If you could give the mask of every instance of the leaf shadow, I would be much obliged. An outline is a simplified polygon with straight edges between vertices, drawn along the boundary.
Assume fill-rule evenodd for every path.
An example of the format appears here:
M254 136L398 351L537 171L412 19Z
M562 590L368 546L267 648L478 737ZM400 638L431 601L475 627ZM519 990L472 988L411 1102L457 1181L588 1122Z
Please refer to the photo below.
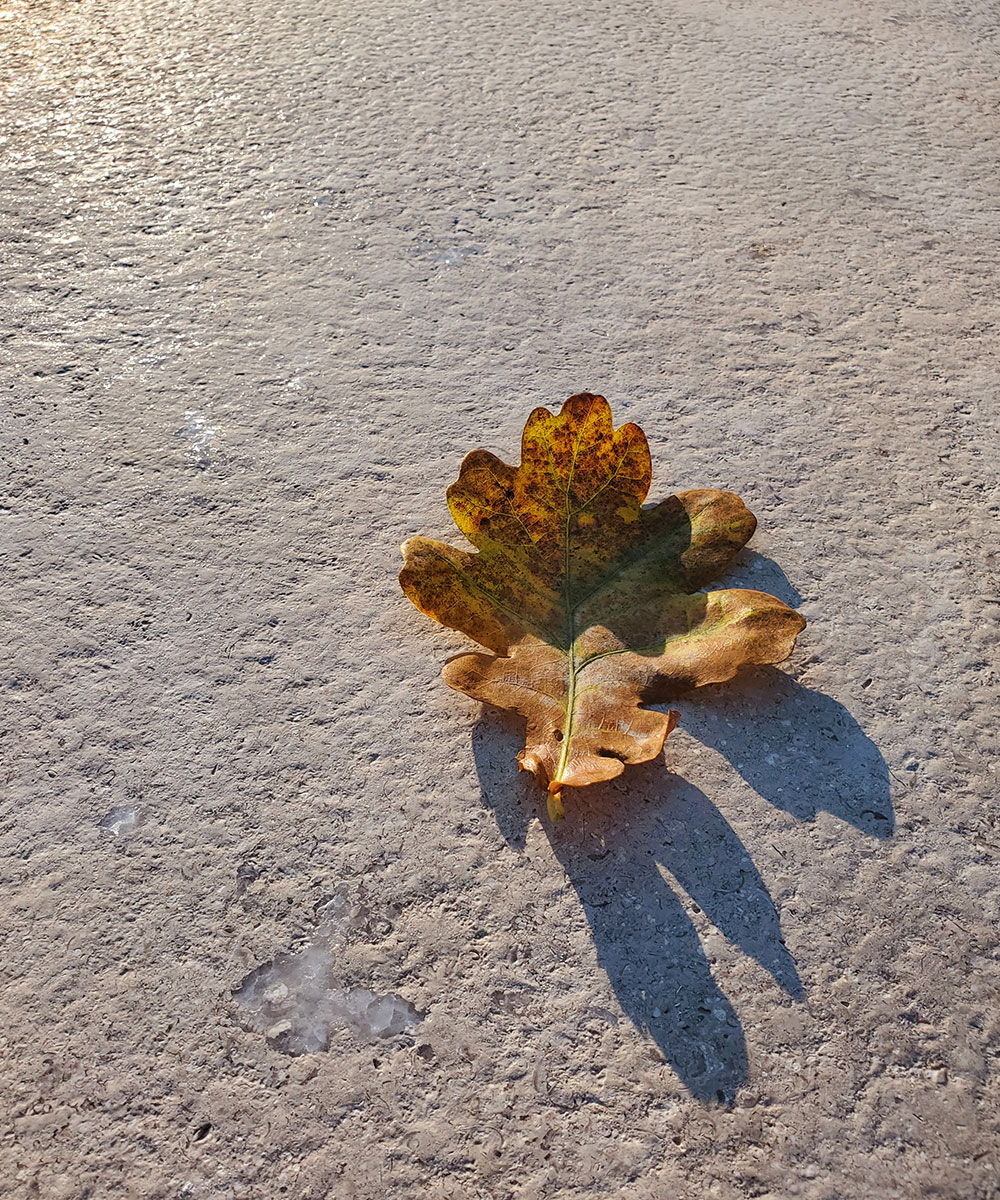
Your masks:
M884 840L892 835L895 823L888 768L881 754L849 711L840 702L799 682L774 667L749 668L727 684L704 688L680 698L681 729L723 755L755 791L775 806L802 821L813 821L821 809L847 822L864 834Z
M791 583L780 566L770 558L748 547L744 547L719 579L711 585L712 589L723 589L732 587L745 588L769 593L794 609L802 603L802 596Z
M747 1077L747 1053L743 1031L734 1008L716 982L695 925L662 872L668 871L700 910L730 940L763 965L793 1000L804 995L793 961L782 940L776 909L747 851L725 819L698 789L652 763L632 768L628 780L584 789L574 795L573 816L554 829L544 821L554 852L576 890L592 930L599 962L607 973L624 1013L657 1047L691 1093L704 1102L730 1102ZM524 848L527 824L536 812L544 812L544 797L531 777L517 774L514 759L522 740L517 719L485 707L472 739L483 799L495 814L502 836L516 849Z
M625 1015L654 1042L691 1094L703 1102L730 1102L748 1075L744 1030L731 1003L716 982L695 924L663 874L664 870L728 940L765 967L792 1002L803 998L804 990L783 939L777 910L741 839L701 791L655 762L631 767L624 778L574 792L573 813L555 829L544 819L544 794L530 776L517 772L515 760L523 740L521 721L512 714L485 707L473 735L474 756L483 799L494 814L503 837L514 849L523 849L529 820L540 815L554 852L577 892L591 928L600 965L605 969ZM821 808L877 838L889 837L894 827L887 768L878 750L844 706L773 668L748 671L721 689L709 688L684 698L682 728L723 754L761 796L800 820L812 820Z

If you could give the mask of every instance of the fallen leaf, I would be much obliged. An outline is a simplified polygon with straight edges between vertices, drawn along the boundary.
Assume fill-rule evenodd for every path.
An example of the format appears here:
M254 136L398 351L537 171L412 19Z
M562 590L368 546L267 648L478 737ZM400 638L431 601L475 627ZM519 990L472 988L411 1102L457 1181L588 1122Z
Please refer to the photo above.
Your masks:
M552 818L562 816L562 788L586 786L621 774L626 764L647 761L658 755L679 714L642 708L641 703L668 700L684 689L728 680L745 664L777 663L788 656L805 619L774 596L751 590L698 591L722 572L755 531L756 520L734 493L716 490L687 490L644 509L652 475L646 435L633 423L614 430L610 407L604 397L582 392L568 399L557 416L540 407L529 416L523 433L521 464L514 468L483 449L469 453L447 495L452 517L478 552L471 553L423 536L406 541L400 584L415 606L438 622L464 632L494 653L463 654L448 661L442 674L448 685L483 702L520 713L527 721L526 745L518 760L547 786Z

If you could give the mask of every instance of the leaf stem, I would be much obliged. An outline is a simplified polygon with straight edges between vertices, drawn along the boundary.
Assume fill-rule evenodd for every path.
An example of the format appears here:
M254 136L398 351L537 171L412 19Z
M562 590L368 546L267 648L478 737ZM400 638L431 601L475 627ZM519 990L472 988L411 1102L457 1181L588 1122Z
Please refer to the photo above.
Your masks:
M553 779L549 786L558 788L562 787L562 774L567 764L570 755L572 743L576 696L577 673L575 647L575 612L570 612L570 644L567 656L567 686L566 711L562 733L560 755Z

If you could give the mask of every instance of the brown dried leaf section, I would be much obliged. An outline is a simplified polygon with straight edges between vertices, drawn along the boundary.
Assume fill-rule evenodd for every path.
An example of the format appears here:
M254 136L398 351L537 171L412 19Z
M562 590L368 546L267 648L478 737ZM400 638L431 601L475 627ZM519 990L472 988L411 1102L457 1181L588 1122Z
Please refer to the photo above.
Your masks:
M558 415L536 408L525 425L520 466L514 467L481 449L468 454L447 496L452 516L476 550L475 554L420 536L405 543L401 586L416 606L433 619L466 633L495 653L462 655L447 664L442 675L451 686L485 702L519 712L527 721L526 745L518 759L549 788L550 811L559 812L562 787L581 786L618 776L627 764L655 758L678 717L641 708L641 702L667 699L686 688L727 680L744 664L779 662L789 654L805 620L775 597L749 590L698 591L724 570L755 529L756 521L735 494L714 490L689 490L644 509L652 472L645 434L632 423L615 430L605 398L583 392L568 399Z

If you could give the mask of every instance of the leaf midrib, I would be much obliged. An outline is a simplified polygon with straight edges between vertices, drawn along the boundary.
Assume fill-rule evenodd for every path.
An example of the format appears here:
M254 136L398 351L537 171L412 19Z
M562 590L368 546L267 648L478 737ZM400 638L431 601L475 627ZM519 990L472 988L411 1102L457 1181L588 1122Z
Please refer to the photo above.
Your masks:
M576 640L576 608L570 608L571 582L569 545L571 514L570 495L580 446L584 431L593 411L592 402L575 441L573 453L564 489L563 585L564 607L568 622L567 683L566 701L560 754L555 773L554 779L559 780L567 762L573 735L573 720L575 712L576 682L575 646Z

